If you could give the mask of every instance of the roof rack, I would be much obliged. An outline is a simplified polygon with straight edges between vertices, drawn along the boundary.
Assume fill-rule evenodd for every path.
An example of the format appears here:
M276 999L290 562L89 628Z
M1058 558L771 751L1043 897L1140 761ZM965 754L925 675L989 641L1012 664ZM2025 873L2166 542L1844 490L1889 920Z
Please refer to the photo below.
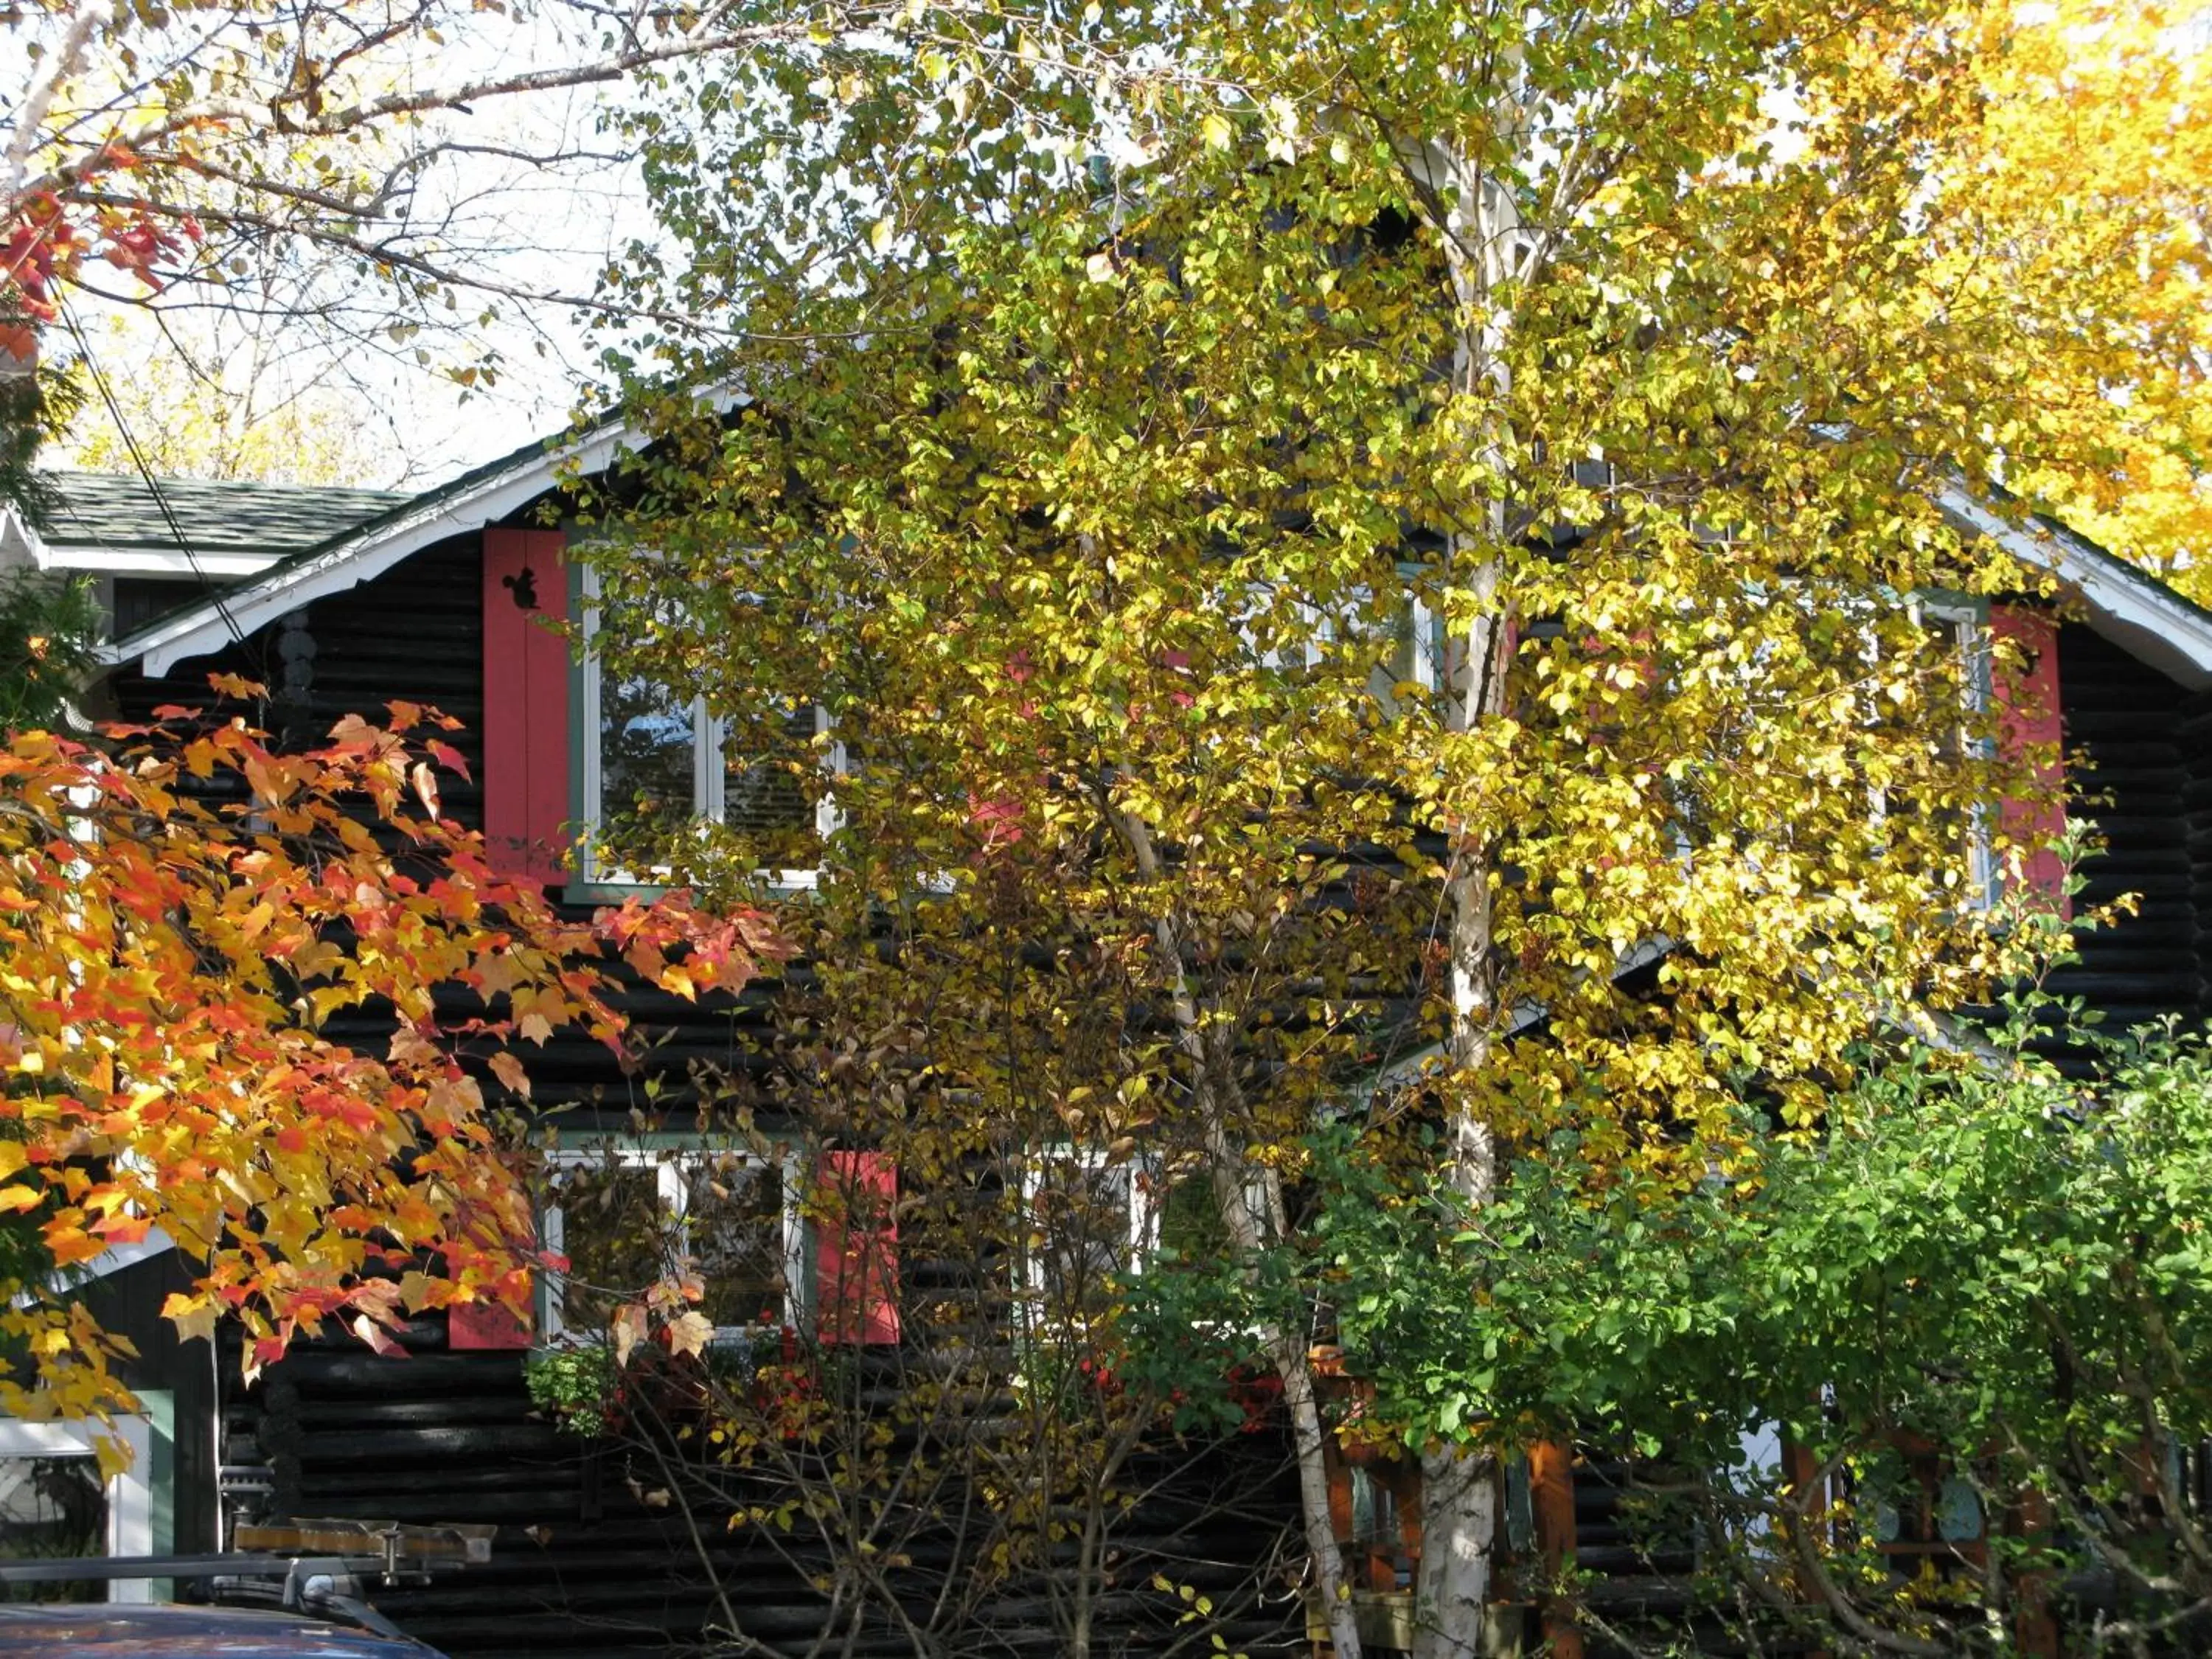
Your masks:
M234 1532L235 1550L211 1554L46 1559L0 1563L0 1584L169 1578L207 1581L210 1601L270 1605L316 1616L339 1619L381 1636L404 1640L406 1636L367 1603L362 1581L370 1577L386 1587L427 1581L434 1571L489 1562L494 1526L450 1524L424 1525L343 1519L308 1519L280 1525L239 1525Z

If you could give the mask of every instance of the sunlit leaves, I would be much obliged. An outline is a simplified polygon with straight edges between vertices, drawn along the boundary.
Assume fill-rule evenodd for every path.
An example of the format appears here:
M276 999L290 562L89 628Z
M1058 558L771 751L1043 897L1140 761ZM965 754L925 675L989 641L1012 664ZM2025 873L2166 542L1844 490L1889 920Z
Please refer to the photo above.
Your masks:
M2073 335L2126 308L2108 270L2075 286L2005 283L1967 257L1976 210L1936 185L1945 159L1972 150L1987 82L1952 7L1893 0L1836 27L1831 6L1494 8L1411 0L1375 12L1301 4L1131 7L1060 60L1012 48L1034 15L923 14L965 49L872 59L871 100L823 112L817 62L757 65L793 120L760 123L678 95L653 105L656 211L683 261L635 261L615 291L752 330L739 353L674 328L615 362L635 414L663 438L627 479L600 568L616 606L681 623L611 629L616 655L704 701L757 755L842 815L828 846L709 830L665 849L718 892L757 891L761 870L814 867L818 1017L927 1031L912 1052L959 1106L942 1136L1060 1133L1199 1164L1231 1217L1247 1192L1296 1190L1317 1121L1336 1123L1418 1192L1470 1164L1438 1132L1475 1128L1534 1180L1555 1147L1632 1192L1680 1193L1769 1136L1807 1137L1886 1022L1984 997L2034 938L1977 874L1976 826L2002 866L2033 837L1996 804L2048 789L2054 761L2002 744L1975 649L1930 625L1915 594L1948 592L1968 611L2038 585L1937 511L1931 487L2017 478L2022 434L2081 451L2082 421L2051 422L2054 387L2087 410L2110 390ZM1435 1239L1348 1257L1324 1293L1285 1272L1314 1241L1287 1203L1212 1283L1162 1300L1189 1328L1209 1292L1228 1329L1304 1332L1358 1290L1418 1283ZM1490 1420L1472 1386L1405 1425L1415 1440ZM753 401L722 421L666 388L736 375ZM866 1119L898 1123L920 1091L878 1071ZM1492 690L1477 696L1470 641L1503 634ZM829 732L792 733L779 698L826 710ZM896 201L896 243L866 234Z
M534 1232L480 1078L526 1098L530 1081L516 1048L568 1030L623 1052L625 1024L608 1000L598 930L557 915L538 890L492 870L479 836L427 810L435 788L406 731L440 716L395 704L387 726L348 716L322 747L287 754L235 719L117 735L112 750L28 732L0 751L0 1052L9 1079L0 1096L0 1198L52 1268L79 1266L160 1231L183 1251L194 1282L167 1310L188 1334L205 1334L219 1316L244 1324L249 1368L265 1364L296 1333L336 1321L380 1346L406 1314L462 1300L526 1294L514 1268L534 1251ZM113 1346L32 1272L6 1322L38 1359L33 1375L5 1384L9 1408L69 1414L106 1408L121 1397L109 1368ZM740 986L771 941L755 919L706 921L676 903L624 918L623 935L654 938L658 977L682 976L686 988Z

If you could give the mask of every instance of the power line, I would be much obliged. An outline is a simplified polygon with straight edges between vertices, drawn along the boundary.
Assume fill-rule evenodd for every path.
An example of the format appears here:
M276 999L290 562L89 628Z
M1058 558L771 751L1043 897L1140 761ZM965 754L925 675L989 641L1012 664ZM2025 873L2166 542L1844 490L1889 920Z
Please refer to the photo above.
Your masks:
M243 648L246 639L218 587L208 574L144 453L132 433L105 374L93 356L89 342L66 296L59 307L64 322L77 347L79 356L136 469L187 563L213 605L234 643Z

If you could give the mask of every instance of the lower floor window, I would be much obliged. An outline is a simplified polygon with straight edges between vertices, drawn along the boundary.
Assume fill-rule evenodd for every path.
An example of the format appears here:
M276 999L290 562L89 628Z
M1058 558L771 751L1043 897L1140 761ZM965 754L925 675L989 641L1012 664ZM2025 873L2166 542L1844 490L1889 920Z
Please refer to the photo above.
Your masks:
M605 1335L615 1310L657 1284L696 1278L697 1307L720 1333L732 1335L794 1322L803 1279L804 1231L788 1168L756 1155L723 1151L610 1146L562 1152L549 1180L541 1228L547 1250L567 1260L567 1272L549 1278L542 1325L548 1340L599 1340Z
M131 1467L110 1479L101 1478L94 1437L101 1431L89 1425L0 1419L0 1557L15 1560L152 1554L154 1548L151 1433L144 1416L117 1417L105 1431L120 1439L131 1453ZM143 1601L152 1598L147 1579L87 1580L0 1587L0 1601Z
M1115 1163L1097 1148L1060 1147L1032 1157L1024 1165L1023 1197L1026 1220L1024 1285L1042 1316L1049 1321L1079 1313L1105 1299L1115 1279L1142 1272L1158 1258L1204 1264L1218 1259L1231 1246L1210 1176L1204 1170L1170 1173L1158 1159L1141 1157Z

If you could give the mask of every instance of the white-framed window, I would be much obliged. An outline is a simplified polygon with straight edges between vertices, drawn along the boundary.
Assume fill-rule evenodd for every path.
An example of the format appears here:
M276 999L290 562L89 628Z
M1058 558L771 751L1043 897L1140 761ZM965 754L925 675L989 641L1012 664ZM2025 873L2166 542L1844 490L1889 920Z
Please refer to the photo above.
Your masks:
M1994 741L1987 738L1970 740L1966 731L1986 714L1995 696L1992 646L1987 606L1978 600L1945 595L1917 595L1911 603L1911 614L1929 635L1954 653L1961 665L1965 699L1956 744L1961 758L1992 759ZM1994 848L1990 811L1984 805L1977 808L1966 830L1967 904L1975 910L1992 909L2002 895L2002 882ZM1883 808L1878 796L1875 808L1878 815Z
M153 1486L153 1436L149 1419L141 1414L115 1417L103 1431L122 1442L131 1453L129 1467L109 1479L101 1479L94 1442L103 1429L88 1424L0 1419L0 1532L10 1554L18 1558L149 1555L155 1551L155 1495ZM118 1579L106 1583L104 1599L122 1603L151 1601L154 1585L146 1579Z
M1358 586L1346 591L1344 611L1334 614L1305 599L1291 600L1296 663L1308 669L1317 668L1339 651L1365 657L1370 692L1388 708L1395 705L1396 687L1410 684L1431 693L1441 689L1446 647L1438 619L1425 600L1406 593L1378 617L1372 589ZM1258 666L1279 670L1293 665L1293 655L1262 639L1262 617L1278 601L1263 585L1255 584L1247 590L1238 628ZM1401 570L1401 579L1415 573L1408 568Z
M1021 1171L1022 1229L1021 1283L1043 1319L1060 1318L1102 1299L1110 1280L1140 1271L1158 1241L1157 1164L1145 1159L1109 1160L1103 1149L1062 1146L1046 1150L1024 1161Z
M1111 1280L1143 1273L1163 1255L1182 1259L1211 1259L1227 1247L1210 1176L1203 1170L1170 1172L1158 1157L1110 1158L1103 1148L1062 1145L1044 1149L1024 1160L1021 1174L1024 1246L1018 1260L1019 1287L1026 1302L1045 1322L1064 1319L1101 1300Z
M812 801L787 769L737 753L703 698L683 696L647 678L615 671L594 648L601 617L599 572L589 563L580 567L579 592L584 647L578 672L576 815L585 836L581 872L586 883L619 884L655 880L667 871L630 871L606 863L599 849L609 830L641 821L665 830L702 819L763 834L809 829L826 838L837 826L835 802L827 791ZM830 775L844 769L842 746L830 739L829 714L817 704L793 702L782 714L788 732L817 743ZM781 885L812 885L815 872L787 869L776 874Z
M1348 593L1349 609L1345 615L1331 616L1311 611L1314 631L1305 648L1308 665L1319 665L1331 652L1344 651L1366 661L1370 694L1387 709L1396 709L1398 688L1409 684L1429 694L1443 690L1446 662L1452 655L1437 617L1424 599L1401 592L1399 599L1378 617L1370 591L1361 587Z
M718 1340L743 1342L760 1332L799 1322L805 1300L807 1230L799 1203L799 1176L795 1162L738 1150L605 1144L563 1149L552 1156L539 1221L544 1248L568 1261L566 1273L544 1274L539 1310L541 1338L550 1345L604 1340L615 1308L684 1267L697 1274L703 1294L696 1307L714 1324Z

